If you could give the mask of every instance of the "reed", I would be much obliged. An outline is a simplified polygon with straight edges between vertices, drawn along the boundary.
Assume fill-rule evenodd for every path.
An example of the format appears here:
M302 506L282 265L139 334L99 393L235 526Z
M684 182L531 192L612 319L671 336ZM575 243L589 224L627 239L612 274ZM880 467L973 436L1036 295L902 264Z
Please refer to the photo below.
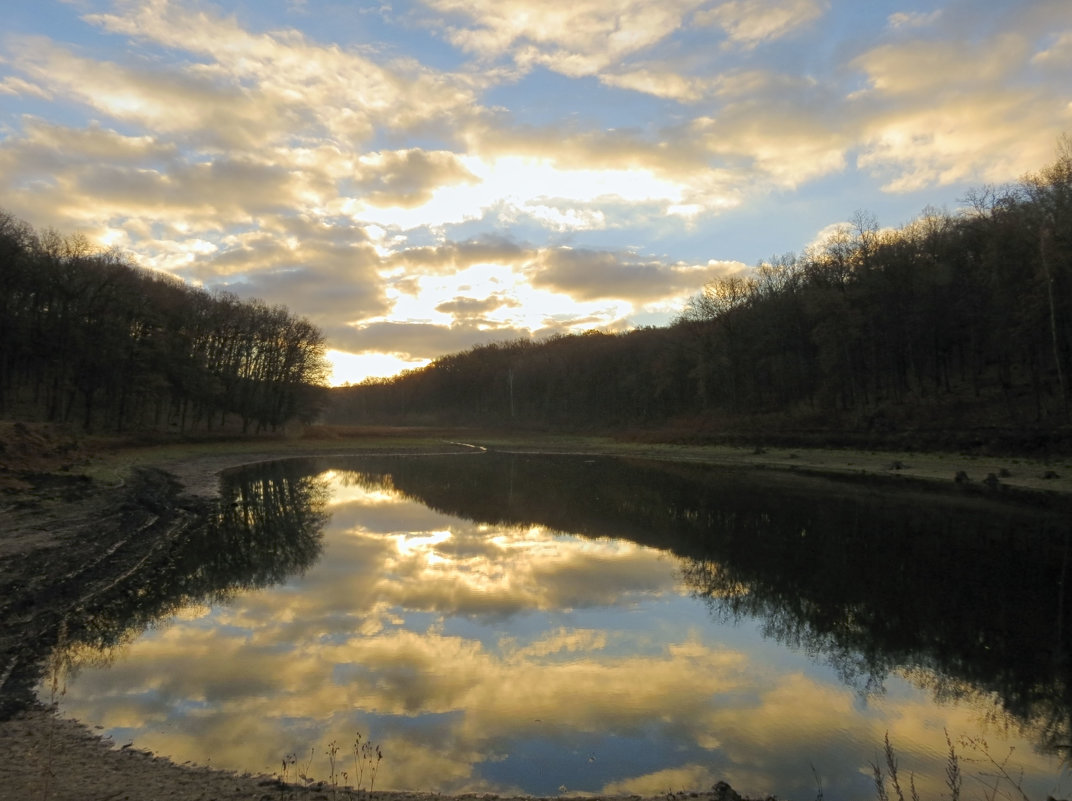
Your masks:
M959 753L947 730L945 736L948 748L945 769L945 781L950 801L961 801L965 777L961 765L963 761L976 762L981 766L979 772L969 775L980 787L984 801L997 801L1001 799L1017 799L1021 801L1031 801L1023 787L1023 771L1010 764L1015 750L1012 746L1003 757L994 756L984 738L961 737L961 745L970 749L972 756L966 757ZM884 764L871 763L877 801L902 801L906 799L896 753L887 732L884 741ZM909 774L908 789L910 801L920 801L913 774Z

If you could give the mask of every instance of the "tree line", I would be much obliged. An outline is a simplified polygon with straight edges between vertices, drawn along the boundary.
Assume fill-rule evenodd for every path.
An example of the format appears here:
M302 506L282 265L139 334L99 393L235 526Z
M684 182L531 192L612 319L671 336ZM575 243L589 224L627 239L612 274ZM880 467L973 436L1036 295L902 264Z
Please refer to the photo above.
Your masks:
M930 208L899 230L881 229L872 216L861 212L819 246L768 260L747 273L716 279L691 298L671 326L618 333L590 332L540 341L518 340L482 346L438 359L425 368L335 391L330 417L340 422L509 423L538 426L613 426L751 419L761 416L823 427L893 428L932 421L933 425L1050 425L1068 421L1072 384L1072 140L1065 137L1054 163L1012 185L973 190L955 215Z
M211 293L164 274L139 267L117 251L99 251L81 236L64 236L50 229L39 233L28 224L0 210L0 417L70 423L92 431L164 428L183 432L241 426L243 432L277 429L291 419L313 420L319 411L327 372L323 335L311 322L257 300L243 301L228 292Z

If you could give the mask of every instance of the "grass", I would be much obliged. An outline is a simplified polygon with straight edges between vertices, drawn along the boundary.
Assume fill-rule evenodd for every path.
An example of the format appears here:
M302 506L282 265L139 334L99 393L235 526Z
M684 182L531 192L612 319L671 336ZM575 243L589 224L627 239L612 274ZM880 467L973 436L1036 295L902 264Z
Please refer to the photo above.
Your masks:
M59 625L57 642L49 658L49 682L50 698L49 707L51 711L44 768L42 778L41 801L47 801L52 788L52 781L55 777L53 764L55 753L55 730L59 709L60 700L66 693L66 680L69 670L69 655L65 647L67 640L67 623L65 618Z
M1072 494L1072 464L1037 458L1015 459L1016 471L1009 470L1009 458L947 452L910 452L835 448L818 441L815 446L786 445L787 454L770 443L739 444L704 442L694 437L673 441L664 436L631 437L628 432L593 434L546 433L469 428L313 425L297 435L264 434L241 437L223 434L176 436L79 436L75 454L66 439L47 427L22 426L34 442L17 443L13 427L0 425L0 444L6 444L11 455L29 454L6 466L9 472L31 467L35 470L60 470L85 474L104 485L119 485L135 466L165 466L212 457L225 457L235 462L300 455L343 453L410 453L466 450L456 443L466 442L503 450L574 453L771 468L832 474L869 474L930 481L953 486L957 472L963 472L965 487L982 487L991 473L1003 488ZM38 447L45 434L50 447Z
M1012 746L1002 758L994 757L985 739L964 737L961 741L975 756L970 760L979 762L982 766L980 772L968 776L981 787L982 797L986 801L1012 800L1032 801L1023 788L1023 772L1010 765L1014 752ZM895 751L887 733L884 742L884 765L877 762L871 763L877 801L906 801L906 792ZM950 801L961 801L964 785L964 775L961 764L965 758L959 753L947 730L945 734L948 749L945 768L945 783ZM907 797L913 801L921 801L915 785L915 775L910 773L908 777Z
M315 746L310 748L308 759L299 768L295 752L286 754L281 761L281 771L277 776L281 799L294 797L293 790L297 779L306 787L315 787L323 791L329 790L334 801L341 797L350 801L373 793L378 770L384 757L381 747L357 732L348 754L344 756L342 748L335 739L326 745L325 753L328 764L328 777L326 782L314 779L312 767L315 755ZM352 757L353 773L342 768L344 759ZM368 781L367 791L365 787L366 777Z

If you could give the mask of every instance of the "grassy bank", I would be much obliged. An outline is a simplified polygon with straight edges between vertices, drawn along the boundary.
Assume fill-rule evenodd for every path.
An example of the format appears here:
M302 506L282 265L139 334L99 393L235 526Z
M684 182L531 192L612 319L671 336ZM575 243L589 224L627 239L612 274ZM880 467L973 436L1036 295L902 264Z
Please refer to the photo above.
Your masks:
M54 426L0 423L0 490L25 488L27 475L54 472L82 475L105 486L124 482L134 468L151 466L175 472L202 485L214 481L215 471L229 466L266 459L315 454L410 453L446 452L476 447L515 452L573 453L715 464L746 468L812 472L843 478L889 479L894 482L923 482L935 489L1013 498L1032 493L1040 498L1072 496L1072 451L1040 456L991 455L985 452L821 446L772 438L762 441L686 442L679 438L634 435L627 437L503 431L471 428L311 426L298 433L259 436L129 437L79 436ZM199 486L197 490L211 495L209 487Z

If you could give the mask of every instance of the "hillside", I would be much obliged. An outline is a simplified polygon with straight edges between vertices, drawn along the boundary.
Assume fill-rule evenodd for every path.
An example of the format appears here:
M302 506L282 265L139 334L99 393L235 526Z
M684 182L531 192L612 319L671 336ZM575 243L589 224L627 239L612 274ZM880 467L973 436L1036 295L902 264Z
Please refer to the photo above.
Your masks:
M327 421L346 424L480 424L543 430L629 431L661 439L774 441L794 444L979 449L1035 453L1068 448L1072 399L1072 149L1067 143L1058 160L1013 186L979 188L957 215L930 209L900 230L884 230L862 212L819 247L763 262L747 275L730 276L702 287L671 326L502 342L444 356L423 369L332 391Z

